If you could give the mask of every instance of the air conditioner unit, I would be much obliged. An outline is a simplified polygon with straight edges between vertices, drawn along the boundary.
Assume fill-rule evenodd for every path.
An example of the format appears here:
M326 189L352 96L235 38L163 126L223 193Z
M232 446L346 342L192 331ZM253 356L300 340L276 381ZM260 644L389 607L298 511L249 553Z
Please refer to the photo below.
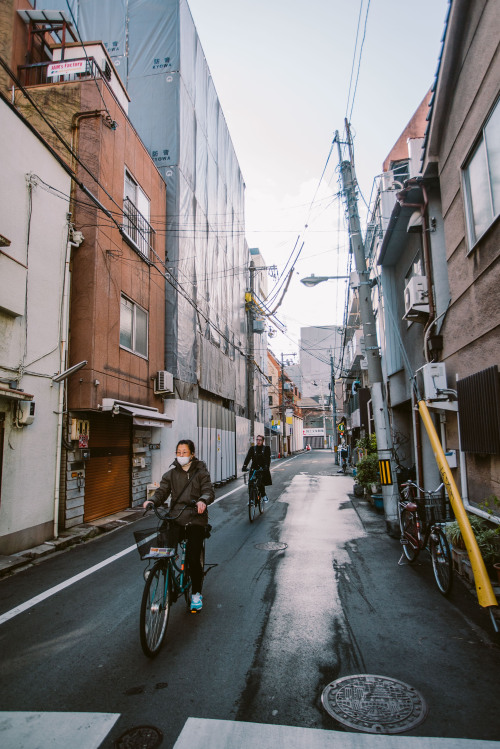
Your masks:
M428 293L427 280L425 276L412 276L405 287L404 294L405 311L404 318L410 321L416 321L421 322L426 320L429 314Z
M424 395L426 401L431 401L448 400L448 394L441 392L447 389L447 380L445 363L441 362L432 362L425 365L418 371L422 371Z
M17 423L23 425L28 425L33 423L35 416L35 401L19 401L17 404Z
M174 393L173 384L173 374L167 371L163 370L157 372L157 376L155 380L155 386L154 393L159 394Z

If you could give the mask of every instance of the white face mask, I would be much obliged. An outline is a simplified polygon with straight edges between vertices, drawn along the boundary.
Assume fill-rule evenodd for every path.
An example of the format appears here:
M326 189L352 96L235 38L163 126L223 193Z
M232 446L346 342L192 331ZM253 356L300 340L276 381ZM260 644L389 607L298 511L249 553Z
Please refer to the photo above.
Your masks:
M188 464L191 460L192 458L188 456L184 456L186 457L178 457L176 458L178 463L180 466L184 466Z

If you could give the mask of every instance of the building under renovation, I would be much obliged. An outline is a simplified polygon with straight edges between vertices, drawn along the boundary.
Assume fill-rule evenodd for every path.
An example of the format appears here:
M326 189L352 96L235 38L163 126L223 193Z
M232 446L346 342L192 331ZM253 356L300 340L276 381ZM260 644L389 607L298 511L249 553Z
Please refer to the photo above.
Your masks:
M130 97L128 115L166 183L167 217L164 232L166 256L165 375L159 375L165 398L165 412L173 421L167 439L162 440L160 459L163 465L169 458L178 436L189 436L197 443L200 456L207 461L215 482L236 474L236 455L246 452L250 435L246 407L246 363L247 335L243 300L248 282L249 254L245 239L244 183L227 126L189 8L187 0L121 0L114 2L95 0L37 0L36 10L56 8L68 12L82 40L101 39ZM235 449L235 434L241 443Z

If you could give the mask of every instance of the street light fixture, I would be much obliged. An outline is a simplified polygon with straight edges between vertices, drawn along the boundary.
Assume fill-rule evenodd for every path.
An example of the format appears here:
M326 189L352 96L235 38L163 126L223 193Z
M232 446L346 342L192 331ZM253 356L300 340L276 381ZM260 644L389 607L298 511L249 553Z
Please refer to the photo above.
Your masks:
M299 280L306 286L309 287L313 287L322 282L329 280L341 280L350 278L351 277L346 275L338 276L316 276L313 274L310 276Z

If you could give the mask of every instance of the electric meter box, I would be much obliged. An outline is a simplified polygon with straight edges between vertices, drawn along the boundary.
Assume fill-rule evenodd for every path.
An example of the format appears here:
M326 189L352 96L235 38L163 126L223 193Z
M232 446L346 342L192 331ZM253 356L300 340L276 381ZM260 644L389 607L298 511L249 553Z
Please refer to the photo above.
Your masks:
M420 371L422 372L425 398L426 401L448 400L448 395L443 393L438 393L439 390L445 390L447 386L446 370L445 363L441 362L429 363L423 366Z
M35 416L35 401L19 401L17 405L17 423L24 425L28 425L33 423Z

